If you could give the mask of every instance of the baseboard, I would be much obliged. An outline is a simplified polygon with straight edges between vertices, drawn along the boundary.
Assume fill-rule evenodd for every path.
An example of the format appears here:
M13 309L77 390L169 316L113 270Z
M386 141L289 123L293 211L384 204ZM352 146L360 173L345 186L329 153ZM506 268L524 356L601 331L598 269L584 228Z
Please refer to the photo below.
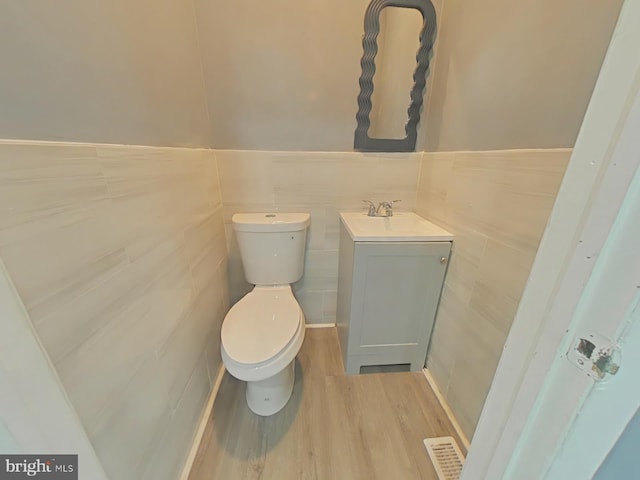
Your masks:
M210 417L216 397L220 387L221 382L225 372L224 365L221 365L215 382L202 413L191 448L188 455L181 475L179 480L188 480L193 464L202 440L205 429Z
M322 328L330 328L335 327L335 323L326 323L308 324L308 322L305 326L305 328L309 329Z
M470 443L450 408L444 397L440 391L435 381L428 370L424 367L423 372L429 384L453 426L457 434L460 438L466 450L469 451Z

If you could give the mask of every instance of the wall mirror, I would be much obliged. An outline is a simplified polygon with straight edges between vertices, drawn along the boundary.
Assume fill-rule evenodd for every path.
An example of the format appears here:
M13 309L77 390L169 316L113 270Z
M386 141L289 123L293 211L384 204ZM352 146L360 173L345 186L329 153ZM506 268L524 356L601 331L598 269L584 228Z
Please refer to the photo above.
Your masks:
M372 0L365 13L363 45L363 53L361 61L360 92L358 100L357 126L354 137L354 149L360 151L414 152L429 64L435 39L436 23L435 10L430 0Z

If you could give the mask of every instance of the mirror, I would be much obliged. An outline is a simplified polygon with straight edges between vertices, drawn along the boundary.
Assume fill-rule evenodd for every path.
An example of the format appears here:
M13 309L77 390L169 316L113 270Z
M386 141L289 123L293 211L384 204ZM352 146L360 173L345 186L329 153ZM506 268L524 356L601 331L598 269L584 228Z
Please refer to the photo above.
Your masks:
M417 126L419 122L430 58L435 38L436 20L435 10L430 0L373 0L365 12L365 32L363 40L362 70L358 100L357 126L354 137L354 149L361 151L414 152L417 138ZM413 71L412 80L406 90L398 87L409 71ZM418 48L413 61L407 59L410 51L413 56L412 44ZM377 81L381 87L376 91L374 87ZM419 16L418 21L414 20L417 12ZM409 100L409 107L403 98Z
M401 139L405 137L405 125L407 118L407 112L410 101L410 92L414 82L413 76L416 65L417 40L420 36L423 20L419 10L404 8L393 8L387 7L382 10L380 16L380 32L378 36L378 50L375 61L376 65L376 71L372 81L375 87L371 98L372 106L370 117L371 124L369 134L375 138L386 138Z

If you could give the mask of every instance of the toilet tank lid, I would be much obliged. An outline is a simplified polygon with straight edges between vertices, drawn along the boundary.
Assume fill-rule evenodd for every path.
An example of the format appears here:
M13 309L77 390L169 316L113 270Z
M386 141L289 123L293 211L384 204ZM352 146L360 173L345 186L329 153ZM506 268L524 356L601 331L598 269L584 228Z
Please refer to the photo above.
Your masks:
M255 232L288 232L304 230L310 225L310 213L238 213L233 215L232 220L233 226L236 231Z

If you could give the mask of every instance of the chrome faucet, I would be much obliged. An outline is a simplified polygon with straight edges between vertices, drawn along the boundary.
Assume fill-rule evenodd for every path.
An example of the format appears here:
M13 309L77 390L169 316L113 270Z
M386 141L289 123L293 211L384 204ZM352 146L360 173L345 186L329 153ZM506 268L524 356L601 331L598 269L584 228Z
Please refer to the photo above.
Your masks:
M367 203L368 205L368 211L367 215L371 217L375 217L376 215L376 207L374 203L372 201L368 200L362 200L362 201Z
M377 208L376 212L376 216L383 217L389 217L393 216L393 204L402 201L400 200L395 200L391 201L386 201L380 202ZM380 213L383 208L384 210L384 214Z
M393 216L393 204L401 201L402 200L384 201L379 203L377 207L372 201L368 200L363 200L363 202L367 203L368 211L367 215L371 217L389 217Z

